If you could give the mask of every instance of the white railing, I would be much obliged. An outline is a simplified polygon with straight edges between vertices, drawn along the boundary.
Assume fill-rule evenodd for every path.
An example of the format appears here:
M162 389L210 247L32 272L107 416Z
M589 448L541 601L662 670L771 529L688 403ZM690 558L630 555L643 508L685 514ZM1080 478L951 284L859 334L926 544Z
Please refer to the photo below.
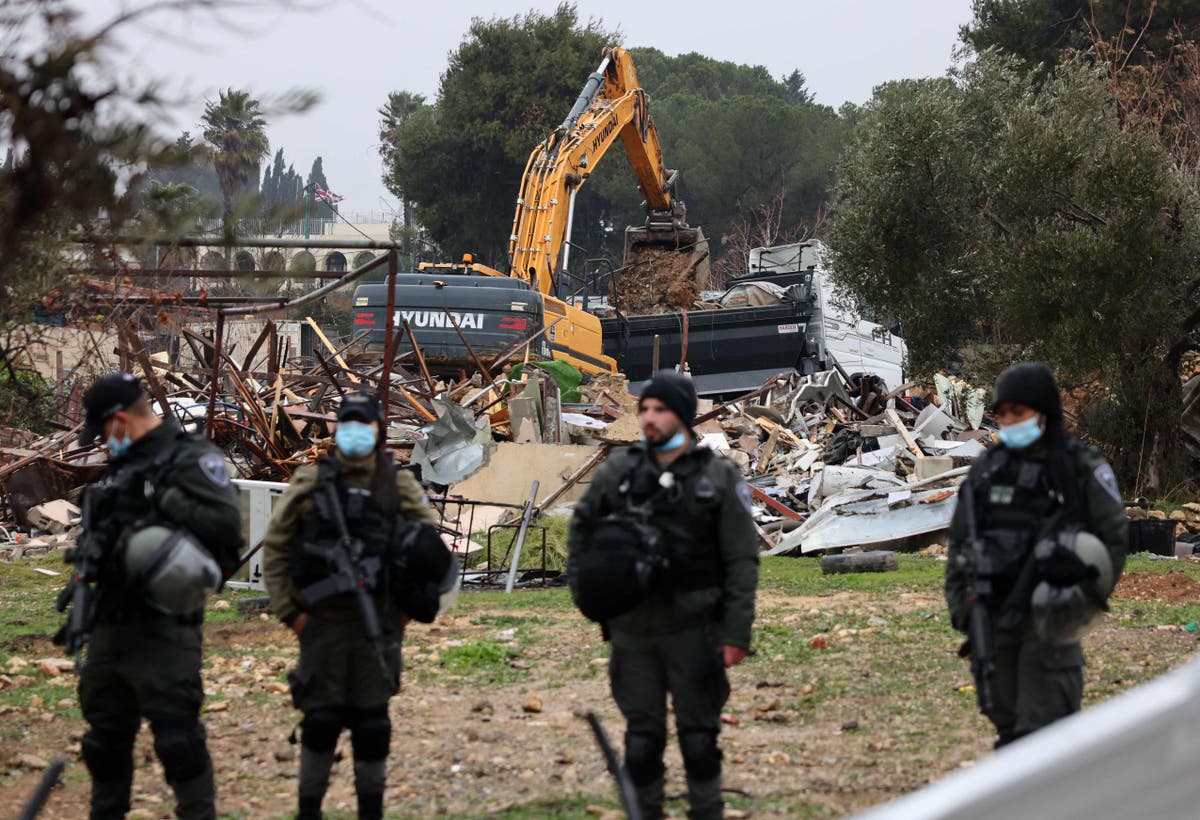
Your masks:
M855 816L860 820L1040 820L1194 820L1200 817L1200 779L1195 775L1200 756L1200 659L1196 659L1163 676L1052 725L1006 747L969 768L955 772L930 785L893 802Z

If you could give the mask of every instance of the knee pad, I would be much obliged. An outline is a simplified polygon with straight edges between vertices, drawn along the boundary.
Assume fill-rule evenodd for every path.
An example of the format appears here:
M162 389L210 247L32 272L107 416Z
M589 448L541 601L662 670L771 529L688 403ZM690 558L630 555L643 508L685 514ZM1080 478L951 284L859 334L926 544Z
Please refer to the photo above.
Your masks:
M352 748L356 761L373 761L385 759L388 754L391 735L391 725L386 706L367 710L357 710L351 719L350 727Z
M315 752L331 752L335 749L338 737L342 728L342 721L341 716L337 711L330 709L318 709L305 714L301 723L301 745Z
M717 733L710 731L687 731L679 734L680 747L687 775L695 780L706 781L717 777L721 771L722 753L717 742Z
M626 767L634 784L638 786L649 785L662 776L665 770L662 757L665 745L665 738L650 734L627 732L625 740L625 755Z
M133 747L135 735L117 734L92 730L84 735L81 741L81 754L88 769L95 781L109 781L131 776L133 771Z
M206 734L204 728L198 721L187 726L151 724L155 751L163 767L167 782L173 784L185 782L204 773L211 764L206 745Z

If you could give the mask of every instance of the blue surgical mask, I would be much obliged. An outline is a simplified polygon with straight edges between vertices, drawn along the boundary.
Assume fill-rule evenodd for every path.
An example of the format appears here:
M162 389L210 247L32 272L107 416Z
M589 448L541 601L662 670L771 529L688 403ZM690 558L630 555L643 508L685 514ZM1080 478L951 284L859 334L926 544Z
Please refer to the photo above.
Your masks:
M106 439L105 446L111 458L118 458L124 456L133 444L127 433L123 439L117 439L115 435L111 435Z
M685 444L686 440L685 433L681 430L665 442L658 445L650 445L656 451L667 451L679 448Z
M1027 420L1006 426L1001 427L999 431L1000 441L1007 447L1014 450L1022 450L1030 446L1040 439L1043 433L1043 429L1040 425L1040 417L1036 415Z
M375 449L377 438L375 430L368 424L355 421L343 421L338 424L335 432L334 441L339 451L344 455L350 458L360 458L369 454Z

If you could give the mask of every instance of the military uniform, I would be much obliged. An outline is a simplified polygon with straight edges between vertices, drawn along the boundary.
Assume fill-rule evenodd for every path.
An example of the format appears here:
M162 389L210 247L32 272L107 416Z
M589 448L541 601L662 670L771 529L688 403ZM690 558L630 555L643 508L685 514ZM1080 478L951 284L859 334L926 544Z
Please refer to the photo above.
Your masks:
M1048 464L1049 450L1040 443L1018 452L1002 445L994 447L973 465L960 493L973 492L977 531L993 564L992 593L986 603L992 615L995 657L992 685L993 705L986 715L997 728L999 747L1080 709L1083 689L1083 653L1080 643L1055 644L1039 638L1028 614L1029 600L1013 600L1013 591L1037 541L1051 529L1074 525L1097 536L1109 550L1116 576L1123 565L1127 540L1127 520L1112 468L1098 451L1071 438L1064 449L1071 464L1078 509L1073 523L1064 513L1064 498L1051 487ZM960 498L950 525L945 594L954 627L966 632L970 614L967 572L959 561L969 539L966 506Z
M382 631L387 672L380 668L378 648L365 634L353 595L340 594L312 603L306 599L305 588L320 581L322 567L305 548L307 543L326 548L337 544L338 534L332 522L321 518L314 494L323 480L336 482L350 535L365 542L364 554L388 559L398 521L437 522L419 482L406 470L397 470L388 456L355 461L337 454L297 470L276 506L264 544L264 576L274 614L290 625L303 612L308 618L300 634L300 666L289 676L294 705L303 712L301 768L299 788L301 816L319 816L320 801L326 791L338 735L344 727L350 729L355 761L355 784L360 802L360 816L380 816L391 730L387 702L399 689L401 642L406 613L399 611L384 581L371 593ZM377 468L394 471L395 497L389 500L371 497Z
M82 754L93 779L91 817L122 817L128 812L133 770L133 744L143 716L149 720L156 752L177 798L178 818L214 818L213 772L202 725L198 718L204 695L201 680L203 610L181 615L167 615L150 606L130 585L114 555L131 532L153 522L187 530L215 558L227 575L236 568L242 540L240 504L220 453L205 440L183 433L175 420L167 420L132 443L126 454L114 458L98 482L87 489L94 507L93 524L98 527L106 555L97 583L90 642L79 682L80 707L90 727L81 742Z
M671 563L645 599L630 611L603 624L612 647L609 671L614 698L627 722L625 745L626 764L646 817L661 817L664 780L663 753L667 738L667 693L671 696L687 776L692 818L721 817L723 806L720 792L721 752L717 743L721 712L730 692L720 646L727 645L749 650L757 579L757 538L750 513L749 492L735 466L693 443L667 468L660 467L643 442L613 455L601 466L584 497L576 504L570 527L568 575L575 586L582 556L594 547L590 536L602 517L624 508L627 494L636 505L650 500L654 510L653 522L662 534ZM662 492L664 471L674 475L667 492Z

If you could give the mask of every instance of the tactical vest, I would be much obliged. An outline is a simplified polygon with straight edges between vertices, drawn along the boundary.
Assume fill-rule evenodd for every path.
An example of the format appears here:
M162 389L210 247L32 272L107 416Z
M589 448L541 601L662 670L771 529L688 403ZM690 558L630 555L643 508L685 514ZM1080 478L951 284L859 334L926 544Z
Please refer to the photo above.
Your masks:
M302 588L318 582L329 576L332 567L326 557L331 549L337 549L341 538L341 531L333 511L329 509L327 492L336 493L350 537L362 541L364 558L378 557L385 566L390 556L398 519L395 514L388 516L369 490L346 486L338 480L338 462L333 457L323 457L318 462L318 479L307 496L314 503L314 515L305 520L293 541L290 559L290 574Z
M712 451L701 448L684 455L670 466L669 471L674 477L673 487L663 488L659 483L659 474L646 460L652 457L641 449L630 449L623 455L627 460L618 486L605 497L601 514L621 512L629 502L638 507L648 502L652 512L650 523L661 533L669 568L663 581L668 588L680 591L722 586L723 572L718 543L720 497L718 488L707 473L713 457Z
M986 545L992 561L993 601L1000 604L1012 589L1023 565L1029 560L1036 541L1046 530L1050 520L1063 509L1063 498L1051 487L1045 461L1018 458L1005 448L994 448L988 453L984 471L974 485L978 533Z
M102 542L105 556L98 580L97 612L105 620L120 620L134 616L155 616L154 612L144 605L140 597L123 594L126 582L120 561L112 559L119 545L135 525L143 526L160 521L155 498L172 460L180 448L188 439L188 433L181 431L169 440L151 457L120 460L86 491L98 493L90 526Z

